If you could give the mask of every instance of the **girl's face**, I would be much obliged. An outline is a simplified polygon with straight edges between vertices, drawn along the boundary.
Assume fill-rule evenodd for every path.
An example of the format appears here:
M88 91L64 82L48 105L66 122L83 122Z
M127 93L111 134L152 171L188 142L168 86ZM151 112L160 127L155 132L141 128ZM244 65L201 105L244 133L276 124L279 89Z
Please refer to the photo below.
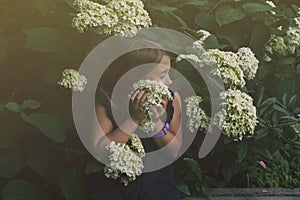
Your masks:
M164 84L169 87L172 83L172 81L169 76L169 71L171 67L171 63L170 58L169 56L164 55L160 63L156 66L147 74L145 78L147 79L159 81L163 83Z

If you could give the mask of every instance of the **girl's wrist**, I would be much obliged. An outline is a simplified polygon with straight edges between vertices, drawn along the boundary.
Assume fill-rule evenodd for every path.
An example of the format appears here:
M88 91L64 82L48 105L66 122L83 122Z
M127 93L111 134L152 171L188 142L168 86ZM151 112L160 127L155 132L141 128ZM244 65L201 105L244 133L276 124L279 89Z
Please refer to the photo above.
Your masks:
M169 130L169 126L170 126L168 122L164 123L164 125L161 130L151 137L155 138L158 138L163 136L167 134Z
M159 119L153 123L155 123L155 130L153 131L157 132L161 130L162 130L163 126L164 128L165 123L160 119Z

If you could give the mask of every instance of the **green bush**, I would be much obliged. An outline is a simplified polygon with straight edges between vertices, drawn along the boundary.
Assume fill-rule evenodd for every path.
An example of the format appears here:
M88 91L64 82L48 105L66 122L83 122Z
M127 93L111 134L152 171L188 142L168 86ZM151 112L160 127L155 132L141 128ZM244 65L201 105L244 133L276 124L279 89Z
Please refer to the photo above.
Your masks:
M71 108L71 92L58 86L57 83L64 68L71 67L78 68L85 57L96 45L107 37L90 31L80 34L71 27L72 19L76 10L72 4L73 0L14 0L16 1L4 0L0 2L0 62L1 70L0 89L1 93L0 100L0 182L3 199L12 199L21 196L25 199L87 199L93 183L91 177L103 167L87 152L77 135L73 122ZM250 0L244 1L232 0L189 0L185 1L175 0L150 0L144 2L154 25L176 30L198 39L197 29L205 29L212 33L206 42L206 47L235 51L242 46L249 46L260 61L258 72L255 78L242 89L252 96L258 113L259 121L253 138L236 142L222 135L213 151L206 157L200 160L197 155L204 135L199 131L195 141L185 154L176 163L175 179L179 190L186 196L209 195L209 187L297 187L300 183L300 125L299 121L300 105L300 49L296 48L282 56L279 51L269 54L264 48L271 35L282 36L296 16L300 5L298 0L274 0L276 7L272 7L262 0ZM199 84L199 78L191 76L190 81L199 95L205 94L205 89ZM261 167L257 161L265 161L267 168ZM186 68L184 73L193 74L193 69ZM266 54L272 59L268 63L265 59ZM282 30L277 29L281 26Z

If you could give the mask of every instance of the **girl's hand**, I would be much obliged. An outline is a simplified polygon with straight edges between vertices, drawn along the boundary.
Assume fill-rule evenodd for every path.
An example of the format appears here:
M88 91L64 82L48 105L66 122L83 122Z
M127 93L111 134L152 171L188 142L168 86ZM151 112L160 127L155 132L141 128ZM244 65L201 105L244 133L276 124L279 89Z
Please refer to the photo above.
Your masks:
M130 96L129 107L129 111L131 116L136 123L140 124L140 123L145 116L146 115L146 111L141 111L140 109L143 104L144 103L146 99L148 94L144 91L139 91L141 92L137 92L133 93L131 97Z
M153 114L152 118L151 116L153 122L155 122L160 119L161 119L161 117L166 113L167 103L168 105L168 100L164 97L163 97L161 102L160 105L156 106L153 106L151 110Z

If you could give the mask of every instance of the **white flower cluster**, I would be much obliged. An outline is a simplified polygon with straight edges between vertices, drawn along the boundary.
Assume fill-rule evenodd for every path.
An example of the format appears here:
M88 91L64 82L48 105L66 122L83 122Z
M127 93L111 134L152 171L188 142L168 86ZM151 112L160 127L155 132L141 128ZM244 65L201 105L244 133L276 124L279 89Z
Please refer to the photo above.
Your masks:
M73 90L71 91L80 91L80 92L84 91L85 87L85 86L87 83L87 79L85 76L78 74L80 73L76 70L75 69L67 68L62 72L62 76L61 80L57 82L60 85L66 87L64 88L69 88Z
M191 61L198 67L210 67L215 66L215 68L210 71L211 74L219 76L223 81L228 89L228 90L221 94L221 98L225 100L225 102L219 106L223 109L211 119L204 112L199 106L199 103L203 100L199 97L187 98L185 101L187 110L186 114L188 118L187 126L190 131L196 131L199 127L207 130L209 125L210 119L214 121L213 123L223 129L223 133L229 137L237 138L241 140L246 133L253 134L256 123L256 109L252 102L252 98L245 93L242 93L239 89L245 85L245 78L248 80L254 78L257 71L259 62L249 47L241 47L236 53L228 51L222 51L218 49L210 49L206 50L203 46L204 41L209 35L209 33L205 31L199 31L204 36L193 43L193 50L191 54L178 56L177 61L184 59Z
M237 53L232 52L228 51L222 51L218 49L212 49L206 50L203 46L204 40L211 35L209 32L203 30L199 30L198 33L201 33L203 36L198 40L193 43L193 49L191 54L182 54L177 57L177 62L184 59L189 61L195 66L200 68L212 66L217 66L210 72L214 75L216 75L223 79L224 83L228 85L230 89L231 88L237 88L245 86L245 78L249 80L255 77L258 67L259 62L250 48L246 47L240 48Z
M240 60L237 54L229 51L223 51L216 49L210 49L212 50L208 50L211 57L214 61L215 64L216 62L217 68L211 71L212 74L217 75L223 79L224 83L229 85L230 88L242 87L245 85L244 74L242 70L239 65L240 64Z
M164 97L169 100L173 99L172 98L171 92L169 90L167 86L162 83L159 82L154 80L143 79L133 84L133 91L129 96L129 97L135 92L139 92L143 90L148 92L148 95L144 103L141 107L140 109L143 111L147 111L147 114L146 114L144 119L142 120L140 125L141 125L142 130L146 133L148 133L154 130L155 126L156 125L152 122L151 117L153 114L151 110L151 109L154 105L159 106L163 97Z
M223 129L223 134L229 137L232 137L236 140L241 140L248 134L253 135L255 127L257 123L256 107L253 104L253 100L248 94L244 93L239 90L233 90L229 89L221 94L221 98L226 101L221 104L222 110L216 114L214 118L214 122L219 128Z
M93 28L96 33L109 35L114 34L119 34L119 33L123 36L130 37L136 35L137 31L143 27L149 27L152 23L148 13L144 8L144 3L140 0L120 0L102 1L103 4L89 0L74 0L74 5L78 8L78 12L79 11L73 19L72 23L72 27L76 28L78 32L82 33L89 28Z
M300 10L299 8L298 15L297 17L293 19L294 23L294 25L289 27L286 33L287 35L287 39L288 43L292 44L290 45L300 46Z
M197 56L194 54L190 54L184 55L186 54L183 54L179 55L176 59L177 63L178 62L182 60L187 60L193 64L193 65L198 67L200 68L204 67L206 63L201 59Z
M190 132L193 132L198 130L199 128L203 130L208 130L209 122L209 118L204 111L200 106L201 101L202 103L202 98L199 96L189 96L191 97L187 97L184 101L186 104L186 115L188 118L187 123L187 127Z
M289 54L293 54L295 50L295 46L288 43L286 37L279 36L272 34L271 35L268 41L266 42L265 47L266 52L267 52L272 55L272 54L277 53L277 54L285 56ZM266 53L264 56L264 60L267 61L271 61L271 59Z
M182 60L186 60L190 62L195 66L201 68L207 66L209 66L213 64L213 61L206 50L203 45L205 40L211 35L208 31L202 30L198 30L197 33L201 33L202 35L198 41L193 42L193 50L194 50L192 54L180 54L176 59L177 63L178 62Z
M104 166L104 173L107 178L117 179L120 178L120 181L126 186L130 183L128 182L135 180L138 176L142 174L142 170L144 167L142 159L145 155L144 149L140 140L137 135L133 134L126 144L121 143L117 143L113 141L106 146L106 148L109 152L109 165Z
M258 68L258 64L259 62L250 48L246 47L241 47L243 48L238 49L237 55L239 58L239 65L242 70L243 70L245 77L249 80L253 79L254 78Z
M133 152L134 151L140 158L141 156L141 158L145 156L145 152L141 141L139 137L135 134L132 134L131 138L129 139L131 140L128 140L127 144Z
M300 46L300 8L297 15L298 16L293 19L293 25L289 26L286 32L286 36L279 36L272 34L271 35L268 41L266 42L265 47L266 52L272 55L272 54L277 53L277 54L285 56L289 54L293 54L295 53L295 49ZM271 61L271 59L268 54L264 55L265 61ZM283 27L278 27L279 30L283 29L281 28Z

